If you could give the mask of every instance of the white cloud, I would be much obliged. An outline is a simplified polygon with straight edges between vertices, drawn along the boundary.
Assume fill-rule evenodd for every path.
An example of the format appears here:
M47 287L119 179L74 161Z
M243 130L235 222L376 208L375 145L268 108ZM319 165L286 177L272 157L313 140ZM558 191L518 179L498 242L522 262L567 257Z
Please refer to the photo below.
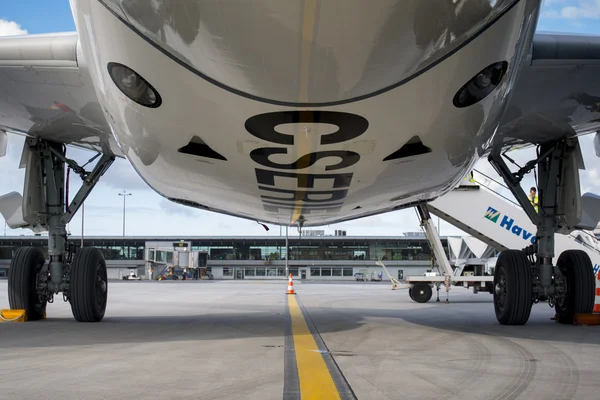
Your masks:
M554 9L549 9L551 10L546 10L542 11L541 16L542 19L556 19L561 17L561 15L559 11Z
M151 191L150 187L149 187L135 171L128 160L118 158L113 164L101 179L103 183L120 190L125 190L129 191L134 190L146 190ZM89 157L92 153L88 153Z
M563 19L571 21L586 19L600 19L600 0L546 0L543 5L541 17L547 19Z
M8 21L0 18L0 36L1 36L24 35L28 33L26 29L22 29L20 25L13 21Z

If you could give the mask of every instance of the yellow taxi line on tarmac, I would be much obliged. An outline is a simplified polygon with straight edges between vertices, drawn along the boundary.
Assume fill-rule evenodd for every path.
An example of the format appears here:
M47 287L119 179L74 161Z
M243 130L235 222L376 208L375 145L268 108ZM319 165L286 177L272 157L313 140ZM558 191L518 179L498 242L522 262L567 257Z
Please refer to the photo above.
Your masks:
M298 373L300 392L302 400L340 400L341 398L328 368L309 329L295 296L288 296L288 304L291 318L292 332Z

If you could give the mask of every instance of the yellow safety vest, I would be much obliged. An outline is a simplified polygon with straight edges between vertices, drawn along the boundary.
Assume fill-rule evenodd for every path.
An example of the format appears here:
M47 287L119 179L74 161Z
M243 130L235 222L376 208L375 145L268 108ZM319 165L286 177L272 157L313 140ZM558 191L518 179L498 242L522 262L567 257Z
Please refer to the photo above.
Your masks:
M531 197L529 197L531 205L532 204L533 205L536 212L540 212L538 210L538 196L536 195L532 200Z
M475 179L474 178L473 172L472 171L470 172L469 181L472 183L476 183Z

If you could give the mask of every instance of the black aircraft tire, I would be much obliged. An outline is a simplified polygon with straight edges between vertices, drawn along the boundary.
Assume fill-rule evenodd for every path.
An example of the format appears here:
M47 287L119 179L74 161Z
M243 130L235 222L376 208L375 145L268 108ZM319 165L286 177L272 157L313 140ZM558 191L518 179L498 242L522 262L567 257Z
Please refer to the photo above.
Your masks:
M496 265L494 276L494 306L495 312L498 322L503 325L522 325L526 324L530 316L533 299L533 291L532 270L529 261L524 253L519 250L508 250L501 252Z
M14 310L21 309L26 311L28 320L39 320L43 318L46 310L47 301L40 301L37 292L37 283L38 275L45 263L44 255L41 249L36 247L22 247L18 248L11 262L8 274L8 295L10 308Z
M566 297L563 302L558 302L555 306L557 321L564 324L572 324L574 321L575 314L589 314L593 312L595 301L595 282L592 263L587 253L581 250L567 250L560 255L557 261L557 266L566 279L567 289Z
M108 291L108 286L106 264L102 253L98 248L80 248L75 256L71 267L70 278L70 300L72 312L75 319L80 322L98 322L102 320L104 316L106 308Z

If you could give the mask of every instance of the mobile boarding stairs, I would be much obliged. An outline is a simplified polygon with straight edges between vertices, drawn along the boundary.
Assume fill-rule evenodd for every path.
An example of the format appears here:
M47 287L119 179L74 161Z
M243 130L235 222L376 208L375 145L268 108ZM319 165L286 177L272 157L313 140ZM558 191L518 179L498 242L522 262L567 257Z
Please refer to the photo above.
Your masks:
M408 288L410 296L416 302L424 303L431 299L433 286L438 290L438 302L440 286L444 286L447 294L452 285L458 285L468 288L473 288L474 292L482 291L493 292L493 271L486 271L483 267L475 270L479 272L477 276L471 272L464 272L462 266L453 269L445 252L437 231L429 215L434 215L500 251L523 248L535 242L536 227L517 203L485 186L493 182L503 185L478 171L478 175L488 178L485 184L472 183L467 178L454 190L426 205L417 207L422 227L433 251L437 266L441 274L431 273L421 276L408 276L401 282L391 276L381 261L377 262L384 270L392 282L394 288ZM587 231L577 230L568 235L555 234L555 255L561 254L564 250L577 249L585 251L590 257L596 276L600 269L600 243L593 234Z

